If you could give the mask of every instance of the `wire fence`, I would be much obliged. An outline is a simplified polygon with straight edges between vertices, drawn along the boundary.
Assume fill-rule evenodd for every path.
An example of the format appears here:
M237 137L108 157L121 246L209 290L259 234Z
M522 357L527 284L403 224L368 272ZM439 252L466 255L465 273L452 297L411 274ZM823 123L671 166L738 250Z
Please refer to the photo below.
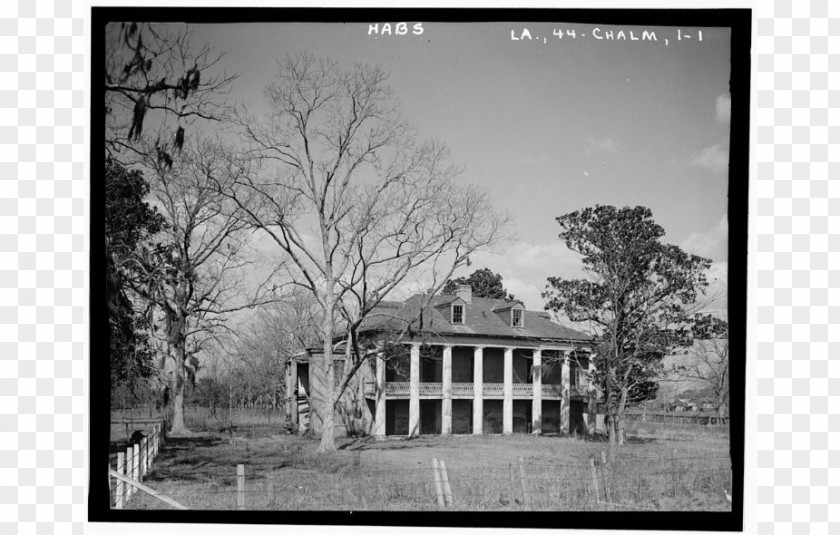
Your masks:
M520 457L505 465L446 466L444 460L434 459L428 466L401 470L380 469L360 465L357 459L330 472L315 468L289 466L267 471L253 471L244 465L226 467L224 476L202 481L160 481L156 490L190 509L225 510L424 510L450 509L467 510L730 510L731 504L726 497L732 488L731 462L728 455L620 455L610 462L604 452L599 456L572 458L554 463ZM152 496L140 492L126 506L133 509L157 509L171 507Z

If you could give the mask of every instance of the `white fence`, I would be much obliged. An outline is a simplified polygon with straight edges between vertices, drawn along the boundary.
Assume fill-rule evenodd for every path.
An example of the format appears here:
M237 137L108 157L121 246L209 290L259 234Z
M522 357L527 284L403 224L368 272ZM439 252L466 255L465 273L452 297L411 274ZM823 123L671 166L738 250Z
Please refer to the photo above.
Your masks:
M164 429L162 422L153 426L148 435L142 437L140 441L129 445L124 452L118 452L117 457L116 468L112 469L109 464L109 485L111 489L111 500L114 508L119 509L124 508L129 499L137 492L138 486L128 483L126 479L136 482L140 482L150 469L154 460L158 454L162 445ZM116 473L112 478L112 472Z

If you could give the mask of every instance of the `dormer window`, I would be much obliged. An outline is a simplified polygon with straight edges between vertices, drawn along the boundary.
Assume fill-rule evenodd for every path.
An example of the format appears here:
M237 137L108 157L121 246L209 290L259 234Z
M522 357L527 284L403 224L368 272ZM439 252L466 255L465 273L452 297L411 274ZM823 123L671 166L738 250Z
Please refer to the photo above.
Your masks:
M452 304L452 324L464 324L464 304Z
M514 301L510 302L505 302L497 304L493 309L493 310L504 323L512 328L524 328L524 304L520 301Z
M523 310L515 308L512 311L512 320L511 327L523 327Z

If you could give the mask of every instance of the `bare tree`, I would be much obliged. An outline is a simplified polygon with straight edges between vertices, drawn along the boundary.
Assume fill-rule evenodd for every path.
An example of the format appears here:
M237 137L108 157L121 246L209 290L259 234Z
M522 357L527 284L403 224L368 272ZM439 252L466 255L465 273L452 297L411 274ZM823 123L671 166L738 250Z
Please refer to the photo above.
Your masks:
M318 343L317 332L314 326L318 323L317 311L314 309L311 295L298 288L284 295L284 302L276 302L259 309L256 316L245 329L236 348L236 358L246 369L245 376L249 390L259 399L268 403L272 411L277 409L278 403L289 394L285 391L284 368L287 361L306 348Z
M105 162L125 164L133 173L139 166L148 176L156 176L165 169L170 172L184 149L185 143L198 128L197 121L219 122L227 115L226 94L237 76L218 71L218 64L224 53L215 52L209 45L193 46L191 29L185 24L155 24L129 21L107 24L104 41L93 46L105 46L105 63L94 67L100 68L104 90L105 134ZM108 287L110 295L146 295L154 285L141 280L145 275L170 276L162 265L155 265L159 261L175 265L170 255L178 249L164 246L147 247L144 254L133 254L121 259L115 251L109 234L106 238L106 260L109 266ZM219 320L204 314L203 322L196 333L188 333L182 360L191 361L188 356L201 350L208 325ZM154 316L153 302L146 301L146 320L151 321ZM194 311L191 317L195 321L202 311ZM180 248L189 249L193 246L186 242ZM184 257L180 256L178 261L182 266ZM159 189L154 197L160 198Z
M172 434L187 434L183 410L185 380L193 380L199 364L197 355L221 335L231 331L227 324L231 313L256 306L276 299L276 287L269 287L273 272L260 284L247 281L243 270L255 264L254 256L250 254L247 236L248 223L240 219L236 205L218 192L217 184L232 182L235 178L219 146L209 141L198 141L184 146L185 155L172 166L154 160L147 162L154 174L151 184L151 199L168 222L166 227L138 258L129 259L143 276L136 281L132 289L148 302L148 315L160 311L164 327L162 332L165 350L162 367L169 367L165 399L168 411L172 413Z
M242 110L237 119L248 141L247 152L238 160L243 169L228 193L246 214L250 223L266 232L289 258L289 277L313 295L321 311L320 335L324 350L321 372L326 386L334 383L333 346L341 313L350 324L359 324L378 302L424 268L430 273L449 271L468 262L469 255L496 242L506 219L494 210L486 196L476 189L454 183L460 171L448 163L449 152L441 142L418 143L410 127L400 118L384 72L379 68L360 64L350 71L341 71L335 63L305 55L280 61L280 75L266 90L272 114L263 122ZM321 451L334 450L334 389L325 387L323 407L313 407L322 421ZM259 169L250 169L252 159L259 161Z
M696 341L685 358L684 364L674 365L670 371L677 380L681 380L710 391L714 395L718 423L724 422L729 398L729 361L728 324L724 321L708 315L698 320L701 329Z

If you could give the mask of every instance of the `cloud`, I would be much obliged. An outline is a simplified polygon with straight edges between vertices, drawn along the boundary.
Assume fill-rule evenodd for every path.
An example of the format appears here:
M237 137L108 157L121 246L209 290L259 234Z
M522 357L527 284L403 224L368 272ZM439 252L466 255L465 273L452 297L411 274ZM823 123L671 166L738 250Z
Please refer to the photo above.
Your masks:
M725 93L720 95L716 98L715 105L716 118L718 122L729 125L731 116L731 98L729 94Z
M713 227L705 231L693 233L680 244L680 247L687 252L715 260L725 260L728 256L728 237L729 233L728 224L728 218L725 214L718 223Z
M544 302L542 298L540 289L536 286L522 281L517 278L505 278L503 282L505 287L509 293L513 294L515 298L523 302L527 310L542 311L544 307Z
M692 165L698 166L717 174L723 174L728 171L729 155L729 140L728 136L721 141L705 148L688 162ZM727 92L718 96L715 101L715 110L716 120L722 124L729 124L731 116L731 98Z
M618 145L616 141L610 138L599 139L591 135L586 138L585 143L586 143L585 152L588 155L599 153L614 153L618 150Z
M502 253L493 255L486 253L473 257L473 265L463 273L455 276L466 275L473 270L486 267L503 276L503 285L519 299L524 301L528 310L542 310L544 305L541 294L545 289L548 277L559 276L566 278L583 278L581 261L576 254L571 252L561 240L544 243L520 242L513 244Z
M727 141L726 143L717 143L704 149L690 161L691 165L695 165L703 168L715 173L722 174L728 172L729 158L729 145Z

